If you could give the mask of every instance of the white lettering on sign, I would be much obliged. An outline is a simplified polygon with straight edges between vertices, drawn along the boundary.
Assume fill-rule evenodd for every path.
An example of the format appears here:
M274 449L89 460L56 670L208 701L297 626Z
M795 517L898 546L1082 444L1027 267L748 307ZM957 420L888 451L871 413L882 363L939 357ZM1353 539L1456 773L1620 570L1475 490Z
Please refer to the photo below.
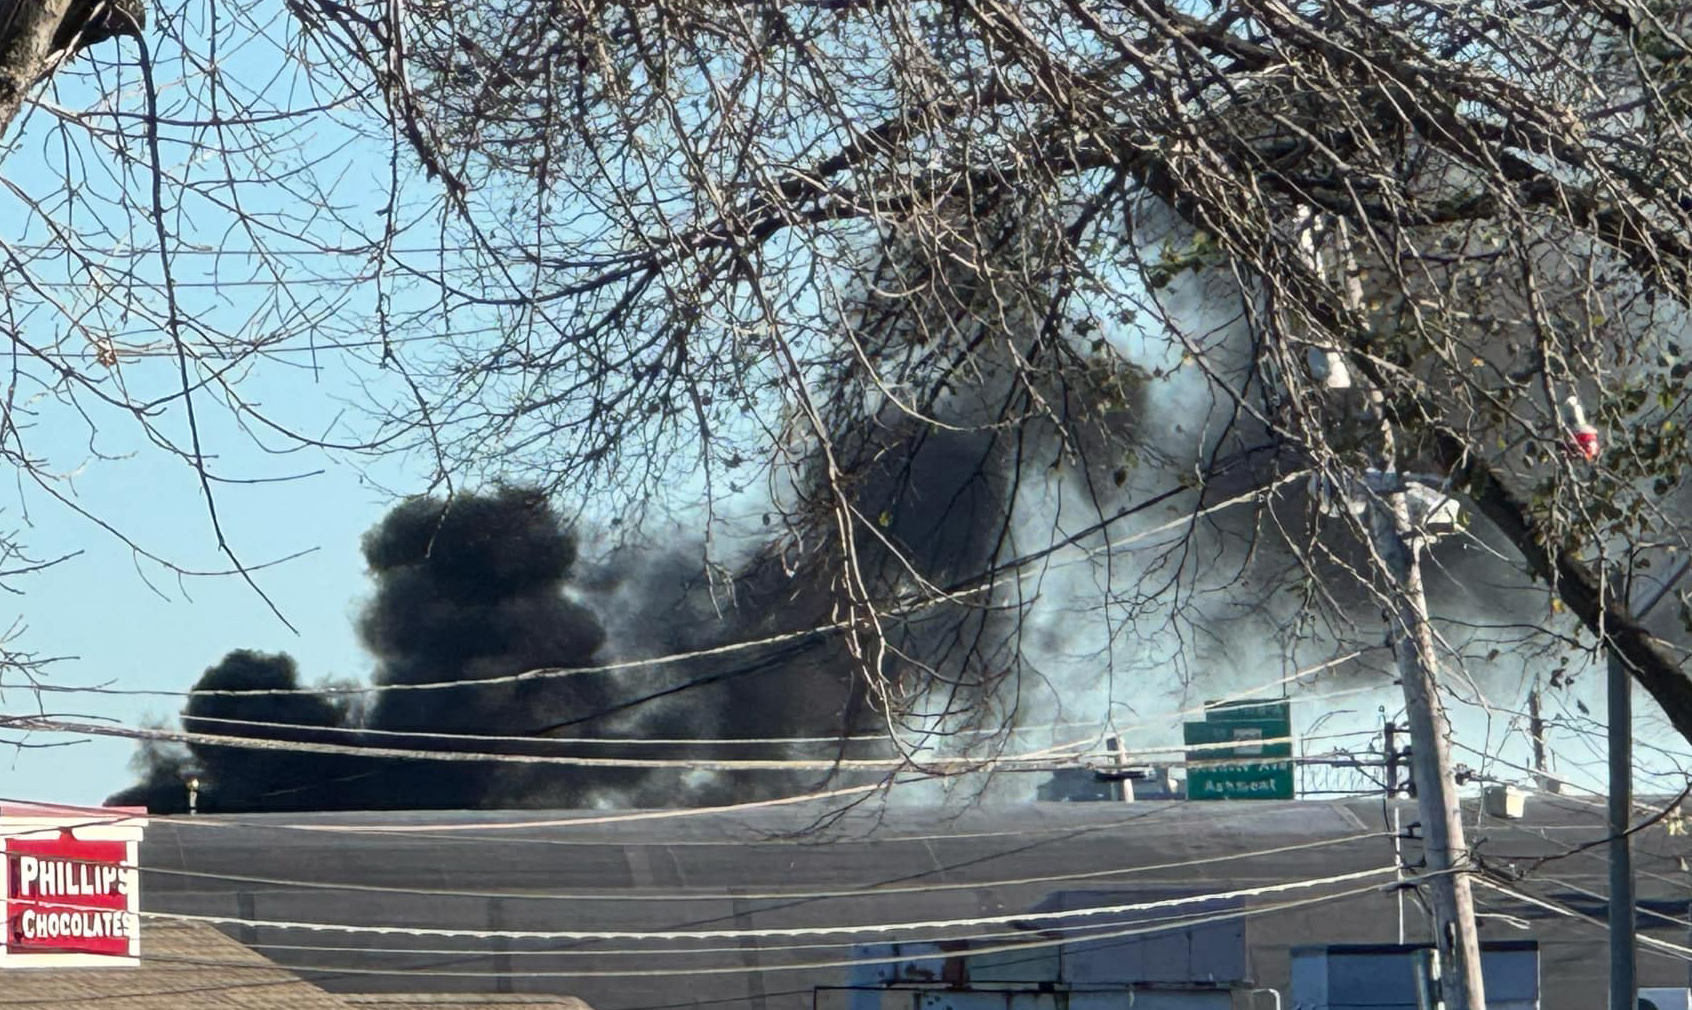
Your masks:
M17 896L21 898L42 898L127 896L131 883L131 871L115 865L40 858L21 854L16 860Z
M46 808L0 806L0 979L10 967L136 965L141 941L139 902L142 881L137 856L144 820L133 816L139 810L115 809L104 819L78 817L62 822Z
M1247 779L1243 778L1215 779L1206 777L1193 784L1200 795L1230 796L1260 794L1275 794L1284 790L1274 779Z
M28 908L17 917L20 936L27 941L48 941L75 938L96 939L129 937L134 931L133 916L130 912L113 910L40 912Z
M1235 741L1260 741L1264 739L1264 731L1259 727L1235 727L1232 731L1232 736ZM1241 756L1257 756L1263 754L1263 747L1261 743L1241 745L1233 749L1235 753Z

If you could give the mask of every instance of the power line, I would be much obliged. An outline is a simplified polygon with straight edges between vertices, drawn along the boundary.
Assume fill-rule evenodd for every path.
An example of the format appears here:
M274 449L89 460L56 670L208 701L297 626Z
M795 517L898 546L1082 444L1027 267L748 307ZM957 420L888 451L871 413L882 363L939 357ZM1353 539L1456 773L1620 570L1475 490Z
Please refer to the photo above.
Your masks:
M158 964L298 972L335 976L401 975L493 979L511 977L512 972L435 971L411 969L348 968L336 966L300 965L285 969L244 961L143 954L142 961ZM1190 928L1342 900L1380 890L1376 885L1302 899L1184 919L1177 924L1141 925L1099 932L1089 932L1086 939L1091 943L1168 931L1175 928ZM744 965L669 969L555 972L522 971L522 978L581 978L680 977L746 973L749 969ZM909 960L906 954L760 966L755 969L759 974L794 971L819 971L898 963ZM971 956L1046 949L1072 942L1069 938L1056 937L970 949ZM260 986L299 984L299 977L291 975L288 979L255 983L229 983L207 987L196 987L193 992L245 990ZM0 1006L57 1006L63 1001L58 999L0 999ZM174 995L174 992L149 992L144 995Z
M1370 885L1302 899L1210 914L1172 923L1134 926L1122 929L1089 930L1083 939L1090 943L1212 924L1335 901L1381 891L1384 885ZM748 972L745 964L733 966L665 969L549 972L525 970L520 974L527 978L611 978L738 974ZM464 972L403 969L349 968L332 966L296 965L289 970L303 972L342 973L360 975L391 975L488 978L510 976L510 972ZM790 971L813 971L905 962L911 960L909 952L891 955L830 961L761 965L756 969L760 974ZM974 956L1048 948L1075 942L1075 938L1057 937L1032 941L975 948L967 952ZM153 960L234 967L240 966L238 962L157 957ZM1197 896L1194 901L1222 900L1221 895ZM1078 913L1059 913L1068 916Z
M664 738L580 736L541 736L537 734L488 734L414 730L391 730L363 727L281 722L183 713L183 721L269 729L390 738L403 738L457 742L544 744L626 747L643 746L685 746L838 744L849 742L882 742L899 739L891 733L853 734L805 737L719 738ZM1153 725L1166 726L1169 720L1204 714L1215 701L1203 705L1145 717L1129 724L1109 721L1077 720L1019 726L952 730L941 727L904 726L903 731L914 737L949 739L1023 734L1084 727L1098 727L1100 736ZM1090 756L1106 757L1125 754L1158 754L1234 747L1234 743L1174 744L1167 747L1142 748L1132 751L1109 751ZM1261 744L1372 735L1374 730L1359 730L1252 742ZM1371 686L1321 694L1325 701L1378 690ZM1248 693L1255 694L1275 685L1266 685ZM1309 671L1302 671L1285 680L1307 675ZM1242 699L1238 695L1222 701Z
M363 736L484 742L549 743L590 746L666 746L837 745L844 742L884 742L895 738L889 733L838 734L825 736L677 738L578 736L558 737L538 737L532 734L513 735L505 734L448 733L406 730L389 730L352 726L328 726L185 714L185 720L248 727L356 734ZM1100 721L1074 720L1021 726L953 730L906 727L910 735L952 738L1009 735L1103 726Z
M325 697L476 688L585 675L613 673L717 657L846 629L851 622L842 620L790 632L640 660L625 660L579 667L540 667L513 674L478 679L376 684L353 687L325 686L294 688L202 689L175 691L159 689L113 688L94 685L63 685L41 684L19 685L46 693L81 693L112 696L189 698L200 697L230 697L243 698L309 696Z
M918 755L887 758L645 758L422 749L328 743L76 722L28 716L1 717L8 728L26 731L193 744L289 754L325 754L365 759L564 766L568 767L706 771L897 771L905 769L939 769L953 774L992 771L1051 771L1094 767L1086 762L1087 757L1128 758L1208 751L1233 751L1242 746L1236 741L1176 745L1092 754L1075 750L1093 743L1089 737L1019 754L987 756ZM1287 756L1180 759L1158 762L1172 767L1226 767L1248 764L1292 764L1330 756ZM1252 746L1288 744L1292 742L1355 737L1360 731L1341 731L1329 734L1252 739ZM569 744L567 738L529 738L528 743ZM414 734L442 740L455 740L453 733Z
M907 772L876 783L833 788L781 797L707 806L532 819L428 824L330 824L283 821L266 814L261 821L211 815L144 815L150 824L215 831L285 831L380 837L435 833L450 834L455 841L551 846L605 845L605 838L552 838L512 837L496 831L583 827L697 818L714 815L738 815L752 811L835 801L937 780L936 776ZM1075 835L1132 827L1154 817L1170 816L1187 808L1178 804L1164 804L1128 815L1078 827L1070 824L975 831L952 829L936 834L878 834L876 845L1043 835ZM125 817L111 808L79 806L0 796L0 807L7 803L86 816L87 820L70 828L108 824ZM660 843L670 847L815 844L813 835L798 838L735 838L716 841L669 839ZM1205 812L1205 823L1257 817L1260 812L1248 806ZM4 836L32 833L22 830L0 833Z
M434 761L454 763L528 764L591 768L670 769L709 771L894 771L923 765L969 771L1016 768L1043 770L1074 766L1075 755L1060 753L1090 743L1091 737L1009 757L837 758L810 759L762 758L652 758L522 754L482 751L432 750L288 740L78 722L26 716L3 717L7 729L150 741L186 743L293 754L320 754L362 758ZM568 738L539 738L529 742L568 742ZM432 734L450 740L451 734Z
M822 635L847 628L849 622L838 621L760 638L642 659L576 667L539 667L513 674L478 679L375 684L356 686L321 685L314 687L280 688L174 690L135 688L113 688L97 685L74 685L36 684L18 685L20 689L49 693L84 694L131 697L182 698L211 697L251 698L307 696L329 697L400 692L478 688L531 681L610 673L676 664L795 641L813 635ZM1244 700L1327 670L1362 655L1358 650L1303 668L1251 688L1225 696L1220 702ZM1374 686L1324 694L1324 698L1380 690ZM1204 714L1203 706L1182 710L1179 714Z
M1477 876L1474 882L1482 886L1530 904L1535 905L1606 931L1607 923L1556 902L1533 895L1518 888L1504 885L1483 876ZM1641 933L1637 938L1641 942L1656 948L1656 952L1684 961L1692 961L1692 947L1674 943Z
M1018 878L866 887L827 890L733 891L732 898L743 900L832 899L1010 887L1100 879L1231 862L1339 846L1390 836L1391 832L1368 832L1250 851L1168 862ZM252 876L141 866L135 868L144 874L223 881L228 883L365 893L402 894L411 896L562 901L668 902L721 901L726 895L693 891L671 892L618 892L488 891L433 888L418 888Z
M727 953L743 955L748 948L743 946L605 948L601 946L520 950L498 947L380 947L319 944L252 943L243 945L256 949L375 955L423 956L464 958L480 956L517 957L641 957L660 956L691 957ZM940 944L1030 935L1027 926L1015 929L928 936L918 942ZM835 949L861 945L862 939L849 937L837 941L807 943L757 944L759 954L785 951ZM1133 917L1135 926L1159 924L1187 924L1194 914L1187 912L1164 916ZM1108 927L1107 923L1078 927L1089 932ZM1223 899L1211 896L1199 896L1194 900L1199 903ZM1057 913L1067 917L1074 912ZM69 908L84 907L67 904Z
M247 945L255 949L372 955L456 957L460 960L477 956L518 957L690 957L711 954L732 954L743 956L749 948L743 945L706 947L666 948L608 948L600 947L522 950L455 947L433 948L261 943ZM979 940L1029 936L1027 928L925 937L919 943L948 944ZM810 943L757 944L755 949L760 954L860 946L862 942L852 938L838 941ZM1162 925L1170 929L1193 925L1193 912L1163 916L1135 917L1131 920L1136 926ZM1087 926L1087 940L1101 926Z
M1536 875L1536 879L1548 882L1602 901L1607 901L1608 895L1579 885L1561 878L1543 875ZM1638 913L1684 929L1692 926L1692 919L1681 918L1638 904L1635 909Z
M702 930L523 930L351 924L146 911L136 913L145 918L262 928L363 934L522 940L660 940L667 941L778 938L839 935L864 936L1019 923L1050 922L1180 907L1191 904L1264 895L1359 880L1399 872L1396 864L1342 874L1236 889L1228 891L1055 912L1021 912L964 918L838 925Z

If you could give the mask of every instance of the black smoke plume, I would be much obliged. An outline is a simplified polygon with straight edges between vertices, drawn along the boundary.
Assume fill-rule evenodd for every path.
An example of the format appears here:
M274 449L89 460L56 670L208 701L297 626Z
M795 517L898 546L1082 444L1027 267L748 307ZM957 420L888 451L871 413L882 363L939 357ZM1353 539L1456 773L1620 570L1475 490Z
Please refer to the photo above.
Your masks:
M333 729L347 724L348 708L312 694L254 694L244 697L226 694L195 694L182 714L183 729L196 735L240 737L275 743L276 749L257 749L195 741L182 750L153 746L140 752L144 781L110 798L110 804L143 805L157 812L185 809L191 781L215 796L213 808L231 810L309 810L319 805L308 785L339 773L337 757L288 749L290 743L343 744L349 741ZM288 692L301 687L294 659L286 655L235 650L205 672L194 684L195 692Z
M534 669L591 667L605 638L593 613L565 595L577 557L577 543L545 498L523 490L507 489L485 496L463 496L448 502L421 498L400 505L364 537L363 552L376 589L358 624L361 640L377 661L375 684L397 688L378 694L366 721L370 730L448 735L449 739L393 737L413 749L504 750L479 743L456 747L452 735L526 736L550 721L588 716L584 731L596 728L592 716L613 703L617 684L608 675L592 674L515 682L484 682ZM352 806L380 806L383 792L401 798L394 805L482 806L515 775L496 763L386 761L362 782ZM457 681L468 686L444 690L404 690L414 685ZM431 794L440 794L441 801L424 803Z
M815 757L819 750L779 742L711 743L804 737L841 740L826 755L865 752L844 738L873 724L848 655L825 632L805 632L827 622L830 595L821 575L783 565L772 551L756 553L735 575L714 585L705 580L698 553L621 554L585 573L578 570L578 542L544 495L509 488L443 500L424 498L401 503L365 536L362 548L375 589L358 622L359 636L374 660L374 700L357 707L303 692L291 658L235 651L196 681L195 690L233 693L194 694L181 719L188 732L265 741L261 749L197 740L184 749L145 747L138 758L143 781L110 799L167 813L186 809L189 779L198 780L198 808L204 812L611 805L682 805L762 796L835 778L829 770L699 773L683 768L631 768L499 761L439 761L366 753L378 748L515 755L697 759ZM690 660L655 662L656 658L773 636L781 641ZM528 671L601 666L618 659L618 668L511 680ZM686 747L642 745L655 737L703 741ZM621 641L607 643L607 620Z

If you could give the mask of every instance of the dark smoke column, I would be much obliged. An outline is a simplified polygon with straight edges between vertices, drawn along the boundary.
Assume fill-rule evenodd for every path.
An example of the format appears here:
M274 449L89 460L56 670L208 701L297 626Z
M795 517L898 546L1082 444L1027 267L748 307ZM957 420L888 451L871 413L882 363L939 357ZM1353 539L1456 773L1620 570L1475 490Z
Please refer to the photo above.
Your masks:
M418 749L500 750L485 743L454 744L450 734L524 735L539 725L605 709L612 686L604 676L586 675L482 686L475 683L539 668L591 666L605 636L592 613L564 596L577 556L576 541L544 496L510 487L486 494L414 499L397 507L363 539L363 550L376 590L358 625L361 638L379 664L374 678L379 686L464 681L462 689L382 692L369 711L368 728L450 735L446 740L371 737L367 743ZM568 802L586 785L567 768L489 763L380 760L362 782L360 805L376 808L489 807Z
M142 750L138 762L144 781L108 799L108 804L145 806L154 813L181 813L187 809L187 778L200 780L198 810L209 813L267 810L287 811L332 808L347 805L345 781L350 769L346 758L291 748L286 744L348 744L350 735L333 731L345 723L345 708L316 695L286 693L301 687L294 659L285 654L269 654L244 649L232 651L194 682L195 692L255 692L248 697L237 694L195 694L181 717L183 728L191 733L272 741L285 745L273 748L236 747L203 742L189 743L186 753L163 747Z

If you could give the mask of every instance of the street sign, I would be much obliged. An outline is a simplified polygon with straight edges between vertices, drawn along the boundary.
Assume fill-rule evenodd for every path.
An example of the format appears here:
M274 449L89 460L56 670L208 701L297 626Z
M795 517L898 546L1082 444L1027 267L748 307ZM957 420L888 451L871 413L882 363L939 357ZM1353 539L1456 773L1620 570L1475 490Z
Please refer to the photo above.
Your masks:
M1264 703L1231 703L1207 706L1207 721L1183 724L1188 763L1187 798L1193 800L1258 799L1294 799L1290 707L1286 702Z

